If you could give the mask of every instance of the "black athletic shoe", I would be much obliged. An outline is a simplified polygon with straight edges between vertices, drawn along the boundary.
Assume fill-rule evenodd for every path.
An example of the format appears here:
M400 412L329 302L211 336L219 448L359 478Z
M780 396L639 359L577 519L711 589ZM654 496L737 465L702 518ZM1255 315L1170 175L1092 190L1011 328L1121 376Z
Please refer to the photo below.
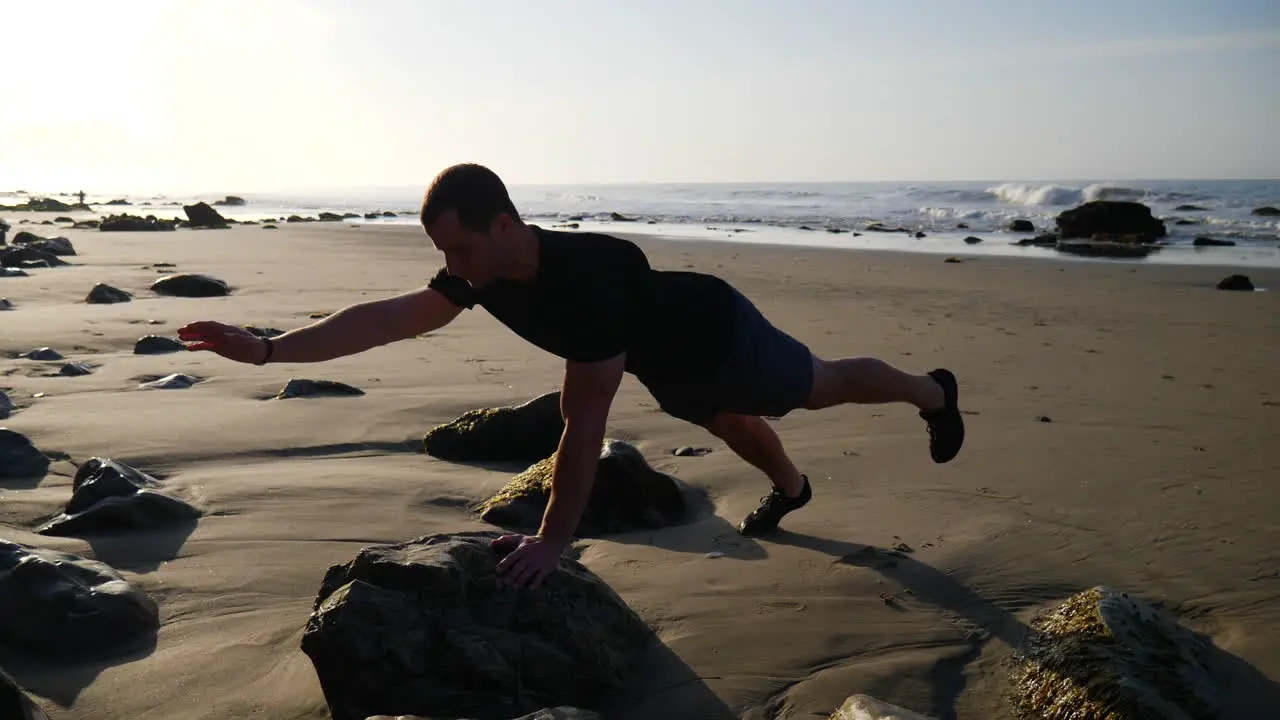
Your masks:
M965 430L962 416L958 406L958 386L956 378L948 369L935 369L927 374L943 387L945 401L944 408L929 412L920 412L920 417L927 422L930 445L930 454L935 463L946 463L958 454L964 442Z
M761 498L761 505L743 520L739 528L741 534L745 536L755 536L769 533L776 529L783 516L806 505L812 497L811 489L807 476L802 475L804 485L799 496L791 498L775 487L770 494Z

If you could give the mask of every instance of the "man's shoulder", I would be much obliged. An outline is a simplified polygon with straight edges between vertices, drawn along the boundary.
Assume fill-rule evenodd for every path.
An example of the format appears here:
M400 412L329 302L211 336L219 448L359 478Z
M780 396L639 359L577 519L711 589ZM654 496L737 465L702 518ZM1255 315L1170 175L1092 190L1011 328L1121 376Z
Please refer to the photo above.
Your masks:
M572 264L610 264L617 263L622 266L643 267L648 270L648 260L642 249L632 241L603 232L571 232L554 230L533 226L549 257L554 262Z

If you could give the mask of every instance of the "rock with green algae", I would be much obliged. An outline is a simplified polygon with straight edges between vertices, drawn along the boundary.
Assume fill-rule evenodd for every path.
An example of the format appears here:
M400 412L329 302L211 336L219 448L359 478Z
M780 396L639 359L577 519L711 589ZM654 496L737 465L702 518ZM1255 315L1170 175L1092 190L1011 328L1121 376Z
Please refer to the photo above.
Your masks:
M592 708L620 689L635 659L657 641L653 631L606 583L578 561L562 555L558 567L536 591L501 585L495 569L503 554L490 545L501 533L468 532L420 537L400 544L366 546L348 563L328 568L301 640L301 648L313 664L333 720L360 720L377 715L508 720L551 707Z
M1015 654L1011 696L1015 709L1024 717L1048 720L1147 720L1207 720L1217 717L1217 695L1207 670L1208 640L1179 625L1171 614L1127 593L1099 585L1074 596L1033 620L1026 640Z
M830 716L828 720L933 720L933 719L915 712L887 703L863 694L855 694L846 699L837 711Z
M560 408L560 393L556 391L539 396L520 405L470 410L450 423L431 428L424 436L424 449L427 455L448 461L535 462L551 456L557 451L564 426Z
M587 506L577 528L577 536L591 537L642 529L651 529L686 523L694 513L687 500L685 491L676 479L651 468L639 450L626 442L610 439L604 442ZM535 464L515 477L497 493L476 506L481 519L499 526L519 530L534 531L540 523L548 501L556 459L554 455Z
M516 718L512 720L600 720L600 716L595 712L562 706L554 708L547 708ZM368 720L463 720L452 718L401 715L397 716L377 715L365 719Z

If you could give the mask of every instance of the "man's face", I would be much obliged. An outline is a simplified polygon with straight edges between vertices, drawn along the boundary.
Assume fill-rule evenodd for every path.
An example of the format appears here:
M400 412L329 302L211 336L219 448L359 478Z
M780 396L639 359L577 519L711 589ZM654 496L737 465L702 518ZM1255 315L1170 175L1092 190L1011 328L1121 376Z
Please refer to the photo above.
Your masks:
M499 276L501 263L497 255L498 249L492 233L482 233L467 228L459 220L455 211L449 210L424 229L437 249L444 253L448 272L467 280L474 288L483 288Z

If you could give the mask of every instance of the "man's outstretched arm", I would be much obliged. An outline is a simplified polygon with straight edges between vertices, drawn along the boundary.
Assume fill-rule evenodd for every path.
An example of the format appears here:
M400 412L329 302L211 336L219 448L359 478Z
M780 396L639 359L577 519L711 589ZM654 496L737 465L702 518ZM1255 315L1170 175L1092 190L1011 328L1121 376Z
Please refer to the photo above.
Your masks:
M536 537L506 536L494 542L496 546L511 552L498 563L497 570L511 585L537 587L556 568L561 554L572 540L590 496L598 464L610 409L625 369L625 354L604 361L587 363L568 362L561 395L561 406L565 424L553 469L551 493L540 529Z

